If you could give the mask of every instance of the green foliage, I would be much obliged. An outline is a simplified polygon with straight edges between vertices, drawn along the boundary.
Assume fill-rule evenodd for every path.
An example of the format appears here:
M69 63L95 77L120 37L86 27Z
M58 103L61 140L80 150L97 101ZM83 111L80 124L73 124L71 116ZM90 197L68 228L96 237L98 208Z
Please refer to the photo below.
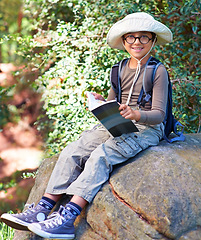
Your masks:
M30 35L31 25L30 23L23 13L23 4L24 0L1 0L0 3L0 63L8 63L12 62L16 66L22 64L22 59L20 55L21 54L16 54L17 49L21 46L20 38L22 37L23 41L25 41Z
M0 3L0 34L2 34L2 32L6 32L7 29L8 31L9 26L11 26L16 21L18 17L18 13L22 5L22 0L14 0L16 1L10 0L1 0Z
M139 0L135 2L123 0L115 1L108 0L98 1L92 0L88 1L78 0L51 0L26 0L25 9L25 13L31 17L34 35L19 53L29 60L29 67L33 72L37 70L40 75L36 82L36 87L38 91L42 93L42 100L44 104L44 109L48 117L47 121L39 121L39 130L48 129L48 134L47 143L52 153L59 152L67 142L75 140L84 129L89 128L96 122L87 109L86 100L84 93L86 91L96 91L106 97L110 86L108 79L111 66L126 56L126 52L110 49L106 43L106 36L109 29L116 21L121 19L129 13L140 11L145 11L150 13L173 30L174 42L164 47L156 47L155 56L162 60L170 72L174 87L174 110L177 117L186 127L186 131L191 132L196 132L200 131L200 56L200 36L201 30L199 21L201 12L199 1L183 1L185 0L171 1L167 0L159 1L152 0L147 2Z
M22 0L14 0L16 1L10 0L1 0L0 3L0 39L5 37L3 36L10 34L11 34L20 30L20 20L19 15L20 9L22 5ZM14 61L16 60L16 56L14 53L17 47L17 43L16 41L10 42L12 41L5 41L4 43L0 42L0 62L7 62Z
M18 81L15 85L9 86L0 86L0 131L2 130L5 125L9 122L11 122L15 123L19 121L23 111L24 110L23 107L19 108L16 106L12 104L12 100L15 93L19 91L19 85L21 84L21 88L24 88L28 86L26 85L24 85Z
M10 115L9 109L7 103L7 102L9 99L10 98L9 94L10 90L14 87L10 87L8 88L0 86L0 131L2 127L8 122Z
M25 179L30 178L34 178L32 179L36 178L37 172L38 171L34 172L23 172L22 174L22 178Z
M201 2L194 0L190 1L167 1L168 5L163 14L160 15L164 22L168 23L174 35L174 42L167 47L167 54L164 54L163 50L159 53L160 57L164 60L168 67L173 81L173 94L175 116L182 121L182 122L186 127L186 132L200 132L201 116L201 79L201 72L200 68L201 62L200 58L201 52L200 46L201 40L201 25L200 21L201 11Z
M3 191L7 191L7 189L11 188L16 186L16 181L13 179L10 180L10 181L6 183L1 183L0 181L0 191L5 190Z
M0 239L3 240L12 240L14 236L14 229L11 228L6 225L5 223L1 222L0 223Z
M61 20L69 22L73 22L74 18L74 16L72 12L73 3L70 1L64 1L54 0L50 1L46 0L24 0L24 7L27 11L23 12L29 16L31 15L30 22L32 22L33 26L37 28L37 30L41 29L42 30L48 30L55 29L56 26L59 22Z

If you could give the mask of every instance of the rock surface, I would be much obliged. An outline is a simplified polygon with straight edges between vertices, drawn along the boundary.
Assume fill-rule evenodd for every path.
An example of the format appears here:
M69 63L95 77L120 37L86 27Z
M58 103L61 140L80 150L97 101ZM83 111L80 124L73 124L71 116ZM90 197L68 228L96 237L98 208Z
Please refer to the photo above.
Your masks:
M124 164L115 167L110 179L102 188L98 193L91 204L86 207L76 221L76 239L79 240L143 240L154 240L152 239L167 240L171 239L180 240L201 240L201 134L188 134L185 142L169 144L163 140L158 146L152 147L138 155ZM57 156L44 160L39 169L35 184L31 192L27 203L38 202L45 190L48 180L57 158ZM43 239L29 232L15 231L14 240L37 240ZM69 200L65 197L62 203L64 204Z

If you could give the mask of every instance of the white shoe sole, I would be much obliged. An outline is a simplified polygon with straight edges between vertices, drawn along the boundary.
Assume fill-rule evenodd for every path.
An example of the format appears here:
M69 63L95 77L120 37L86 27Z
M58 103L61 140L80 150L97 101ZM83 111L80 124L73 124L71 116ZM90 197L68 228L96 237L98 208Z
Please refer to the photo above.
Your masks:
M35 223L31 224L28 227L29 230L38 235L44 238L55 239L73 239L75 238L75 234L56 234L48 233L42 230L37 227L37 224L33 224Z
M15 217L10 214L4 213L6 214L2 214L1 216L1 220L7 225L13 228L18 230L29 231L27 227L30 223L25 222Z

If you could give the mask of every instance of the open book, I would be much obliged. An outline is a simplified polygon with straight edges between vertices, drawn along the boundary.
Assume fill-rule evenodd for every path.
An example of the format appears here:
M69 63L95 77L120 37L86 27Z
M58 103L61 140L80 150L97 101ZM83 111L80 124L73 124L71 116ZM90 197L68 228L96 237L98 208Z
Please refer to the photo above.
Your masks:
M119 104L114 100L105 102L105 101L96 100L93 94L89 92L86 93L88 98L89 109L93 114L100 122L110 133L113 137L116 137L121 135L124 133L137 132L138 130L134 123L129 119L125 119L125 118L121 116L119 109Z

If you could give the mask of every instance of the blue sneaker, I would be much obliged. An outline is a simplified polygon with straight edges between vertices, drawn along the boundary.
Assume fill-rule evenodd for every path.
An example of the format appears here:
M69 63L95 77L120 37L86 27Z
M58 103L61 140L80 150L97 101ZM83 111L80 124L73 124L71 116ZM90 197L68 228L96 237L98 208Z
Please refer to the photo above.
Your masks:
M16 229L28 231L28 229L27 227L29 224L38 222L43 221L46 219L47 219L48 214L52 211L50 210L45 208L39 205L38 204L35 208L33 203L29 205L28 204L28 209L25 211L21 213L17 214L11 214L5 213L1 215L1 220L9 226Z
M59 211L57 212L53 212L47 219L47 220L37 223L30 224L28 227L29 230L38 235L44 238L55 239L73 239L75 236L74 222L77 216L72 213L67 207L60 206Z

